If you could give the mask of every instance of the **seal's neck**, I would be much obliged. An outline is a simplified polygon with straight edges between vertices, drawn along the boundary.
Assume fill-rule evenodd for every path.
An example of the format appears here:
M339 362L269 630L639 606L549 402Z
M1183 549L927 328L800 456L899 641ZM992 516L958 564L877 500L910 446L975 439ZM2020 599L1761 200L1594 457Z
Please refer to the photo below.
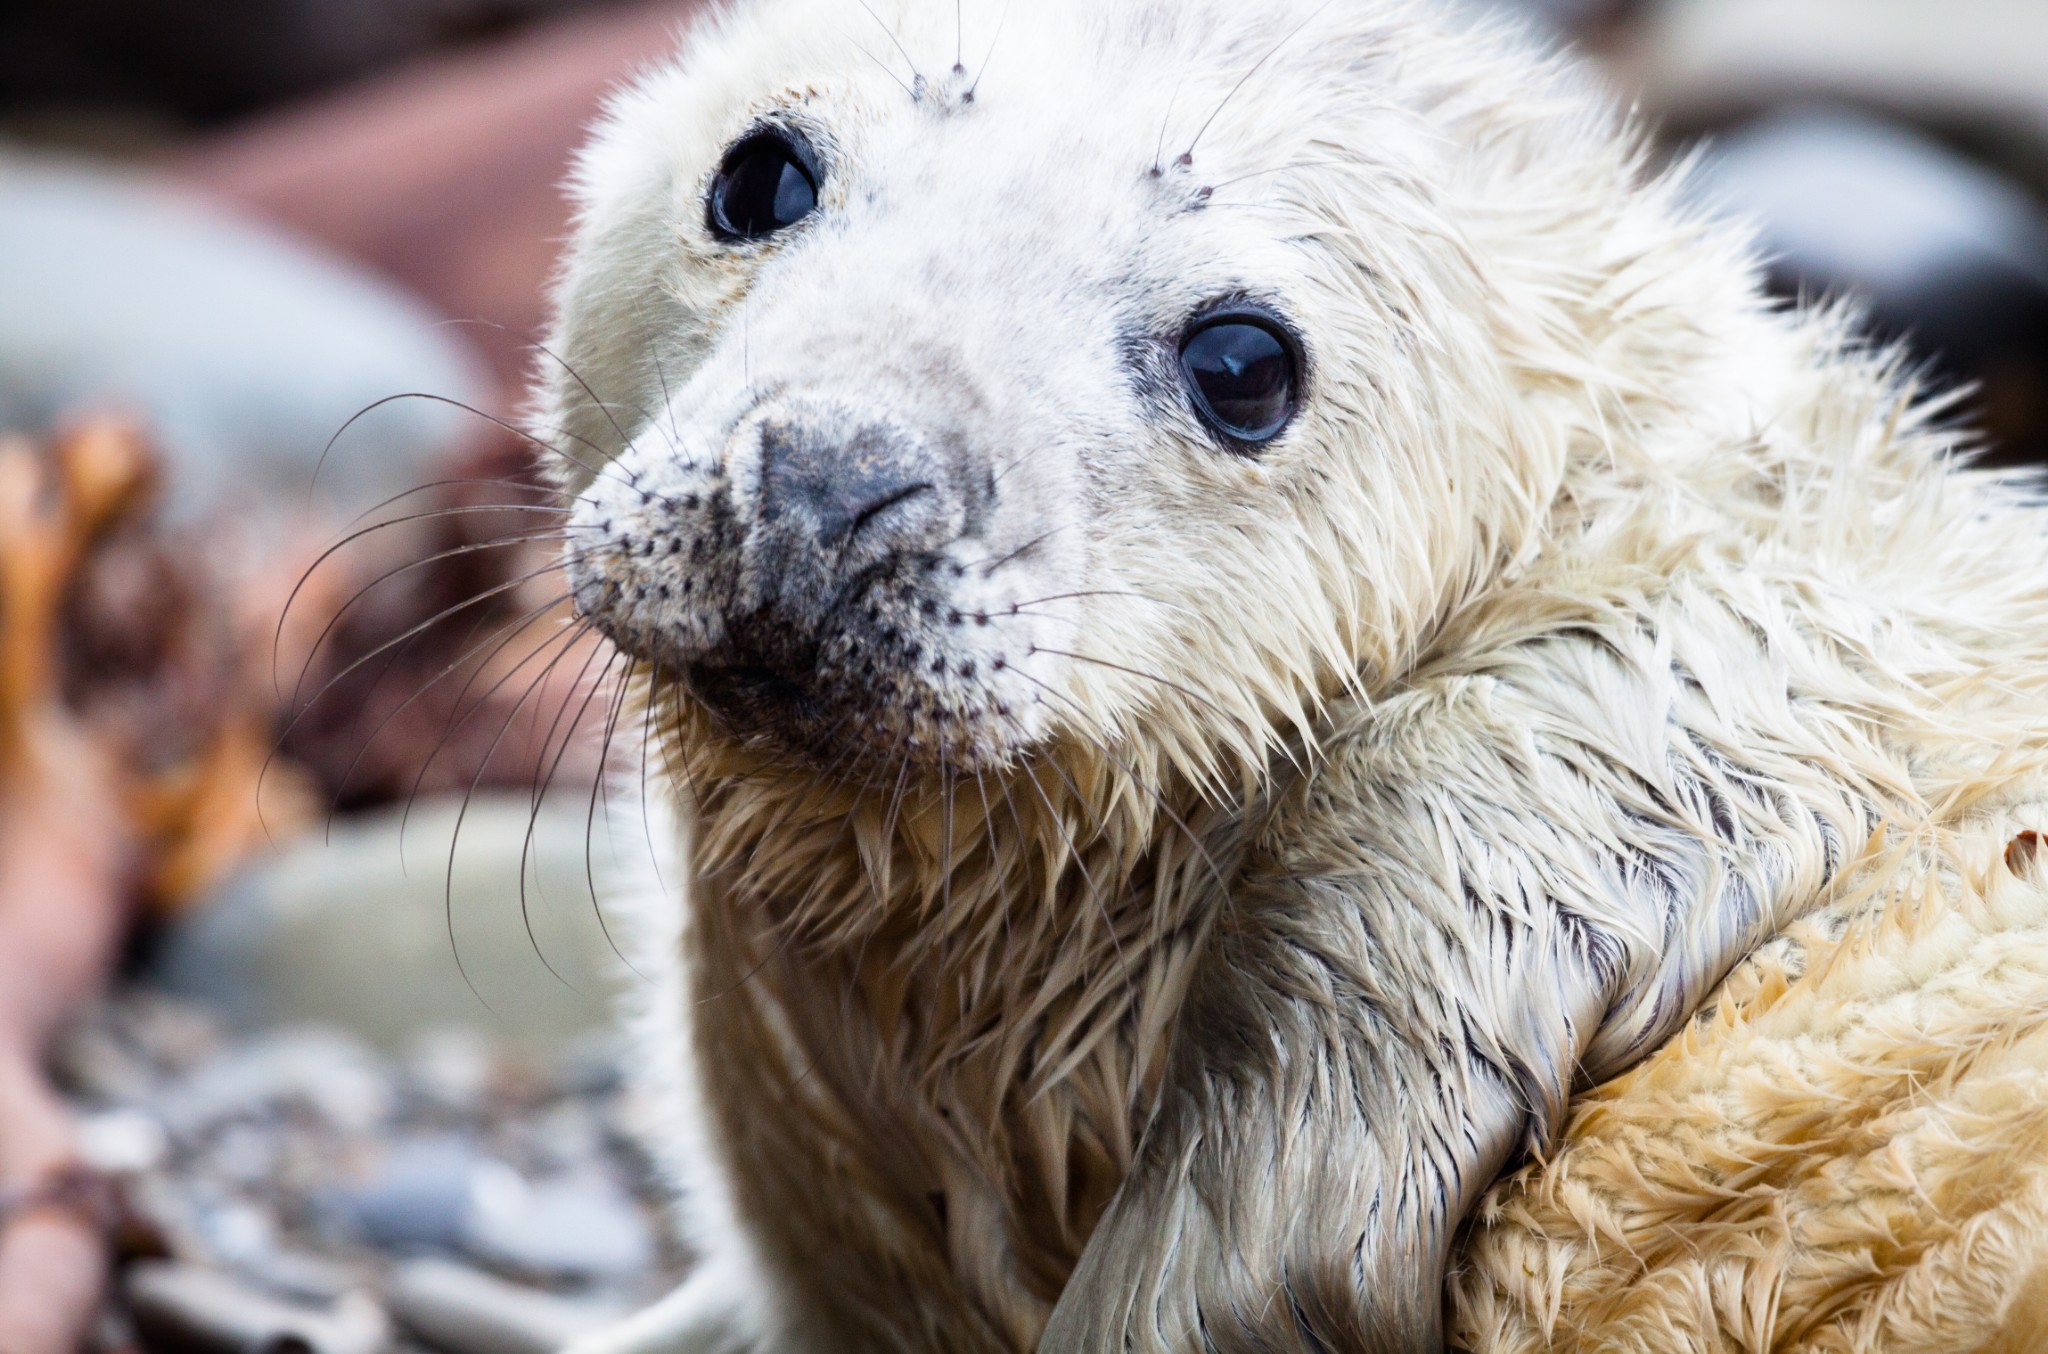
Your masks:
M1061 750L1005 771L966 776L899 769L896 775L830 776L724 738L683 701L664 718L666 756L686 801L694 870L722 905L748 915L766 947L835 977L891 989L885 1005L898 1006L905 990L945 994L924 1004L918 1040L935 1063L959 1053L994 1024L1023 1034L1068 1025L1058 1043L1089 1039L1129 984L1143 981L1163 952L1188 950L1220 897L1241 810L1206 798L1166 772L1087 749ZM1030 1061L1049 1073L1049 1042Z

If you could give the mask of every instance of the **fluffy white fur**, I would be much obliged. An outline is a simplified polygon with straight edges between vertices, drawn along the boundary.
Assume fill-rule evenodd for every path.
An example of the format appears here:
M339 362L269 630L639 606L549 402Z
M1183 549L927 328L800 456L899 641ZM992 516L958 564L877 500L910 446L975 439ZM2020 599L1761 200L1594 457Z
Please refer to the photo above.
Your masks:
M2014 486L1950 463L1955 445L1887 359L1857 349L1840 315L1774 308L1740 233L1695 216L1581 74L1494 31L1409 0L1040 0L760 0L701 23L682 58L621 92L586 155L540 435L562 452L581 606L638 657L658 770L679 799L687 899L646 902L659 981L641 1018L705 1267L678 1297L590 1351L1353 1351L1439 1348L1458 1227L1519 1152L1557 1163L1572 1093L1632 1067L1682 1028L1739 961L1836 897L1846 866L1881 843L2006 813L2048 750L2048 550L2043 517ZM954 619L917 632L943 671L903 667L844 730L840 764L722 726L681 678L757 606L762 420L817 409L945 440L987 471L993 508L943 552ZM1177 390L1171 347L1190 313L1228 296L1257 296L1299 329L1310 365L1302 415L1257 458L1219 448ZM1521 1211L1521 1240L1488 1240L1458 1272L1450 1329L1482 1347L1527 1348L1557 1335L1574 1257L1626 1288L1571 1212ZM724 245L705 230L703 199L725 147L765 118L801 124L826 160L818 215L765 245ZM1673 1348L1763 1348L1868 1297L1823 1283L1803 1310L1743 1293L1752 1344L1666 1319ZM2048 986L2017 982L2001 1002L2048 1002ZM874 658L853 630L828 653Z

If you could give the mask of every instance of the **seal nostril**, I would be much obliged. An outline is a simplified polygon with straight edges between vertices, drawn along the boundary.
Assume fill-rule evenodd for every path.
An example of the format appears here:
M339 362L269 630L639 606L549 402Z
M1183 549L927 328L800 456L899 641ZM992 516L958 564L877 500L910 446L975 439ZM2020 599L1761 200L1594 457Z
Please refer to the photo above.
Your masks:
M886 429L858 429L850 436L828 435L807 426L773 425L763 428L760 517L763 525L808 538L809 546L827 552L844 552L857 538L889 519L901 533L916 534L913 522L936 518L936 513L898 513L919 498L937 495L938 485L924 473L928 468L916 447ZM922 546L926 541L903 541L903 545Z
M935 491L935 486L928 481L921 481L903 487L859 510L854 516L846 537L849 542L855 538L873 521L898 506L922 495Z

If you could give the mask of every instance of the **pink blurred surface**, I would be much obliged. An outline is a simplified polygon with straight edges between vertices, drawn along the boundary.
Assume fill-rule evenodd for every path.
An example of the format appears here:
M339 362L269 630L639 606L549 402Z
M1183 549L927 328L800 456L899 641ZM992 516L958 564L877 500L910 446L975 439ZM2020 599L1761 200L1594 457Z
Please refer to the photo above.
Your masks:
M470 340L487 358L509 397L516 392L528 368L523 344L545 321L544 291L569 217L560 188L576 146L609 90L673 48L700 0L666 1L548 23L493 45L419 62L392 74L265 118L186 150L170 167L175 178L375 268L409 288L451 319L483 321L467 328Z

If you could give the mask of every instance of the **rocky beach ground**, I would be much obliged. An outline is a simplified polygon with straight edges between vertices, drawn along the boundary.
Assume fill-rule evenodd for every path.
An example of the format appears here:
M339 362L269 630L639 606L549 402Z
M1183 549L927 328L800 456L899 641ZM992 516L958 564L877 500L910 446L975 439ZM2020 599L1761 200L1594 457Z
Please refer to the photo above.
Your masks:
M528 870L539 947L526 939L514 881L527 813L519 802L475 806L453 869L398 869L397 818L374 820L292 848L248 874L188 932L161 943L138 976L66 1034L55 1055L56 1076L81 1117L83 1157L109 1178L126 1265L97 1341L102 1350L364 1354L399 1348L462 1354L539 1354L657 1297L688 1268L664 1218L666 1191L635 1133L636 1107L598 989L624 980L590 908L574 814L544 815ZM403 859L444 863L449 815L426 808ZM452 911L468 974L457 968L447 920Z

